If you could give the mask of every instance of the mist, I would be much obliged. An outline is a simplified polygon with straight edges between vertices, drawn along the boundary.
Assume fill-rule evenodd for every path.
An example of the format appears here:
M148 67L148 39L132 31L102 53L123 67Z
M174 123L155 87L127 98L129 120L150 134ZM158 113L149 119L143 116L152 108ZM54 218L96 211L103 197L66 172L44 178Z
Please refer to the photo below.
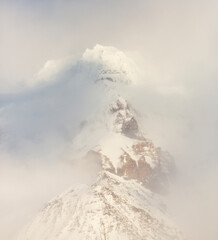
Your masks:
M0 221L2 228L0 232L0 239L11 239L38 210L47 201L69 187L81 183L92 183L92 178L83 167L75 166L77 160L72 157L71 145L73 139L80 130L81 123L105 105L99 99L104 99L102 89L94 87L91 83L93 78L87 68L82 71L78 60L87 48L93 48L97 43L116 47L134 60L140 70L140 76L132 87L122 89L123 94L142 115L144 132L154 143L173 154L177 167L178 175L167 199L169 212L191 240L202 240L207 239L216 240L218 236L216 225L218 193L217 159L218 125L217 65L218 55L217 49L218 23L217 11L218 3L212 0L188 1L122 1L87 1L59 0L51 1L6 1L0 1L0 153L0 192L1 212Z

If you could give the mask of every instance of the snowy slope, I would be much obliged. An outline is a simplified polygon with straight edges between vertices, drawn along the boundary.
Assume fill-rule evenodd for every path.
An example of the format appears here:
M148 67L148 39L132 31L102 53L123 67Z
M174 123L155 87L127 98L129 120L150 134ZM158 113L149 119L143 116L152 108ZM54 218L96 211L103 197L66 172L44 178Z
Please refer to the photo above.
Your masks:
M99 177L96 183L90 187L82 187L78 189L70 189L61 195L48 202L33 221L28 229L25 233L25 237L18 238L21 240L25 240L29 239L34 240L51 240L85 239L90 240L96 239L139 240L149 239L147 240L183 239L181 234L166 216L164 212L164 207L158 197L153 193L142 186L140 182L133 180L126 180L113 174L106 172L102 172Z
M116 240L178 240L183 239L182 235L168 218L165 209L164 205L161 201L160 193L167 190L170 180L170 175L174 168L174 164L170 155L155 146L151 140L146 139L140 128L137 114L131 106L119 93L117 84L131 84L134 80L134 64L121 52L114 48L97 45L94 49L85 51L80 63L88 65L90 72L95 71L96 78L93 84L103 84L107 91L110 103L93 116L87 116L78 134L72 141L72 154L87 162L93 161L99 165L99 177L92 186L84 186L77 189L71 189L56 197L45 205L33 221L25 229L17 240L68 240L72 239L83 240L111 239Z

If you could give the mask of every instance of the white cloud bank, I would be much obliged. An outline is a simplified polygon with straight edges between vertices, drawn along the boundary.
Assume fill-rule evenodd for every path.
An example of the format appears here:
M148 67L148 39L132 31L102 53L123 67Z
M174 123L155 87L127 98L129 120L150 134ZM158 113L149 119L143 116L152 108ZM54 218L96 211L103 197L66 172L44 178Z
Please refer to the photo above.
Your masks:
M195 240L217 240L218 234L216 227L218 194L216 186L217 178L217 152L218 121L217 106L218 102L217 69L218 3L212 0L206 1L138 1L26 1L0 1L0 122L1 127L0 138L1 145L0 162L1 226L0 239L11 239L12 234L21 226L21 218L25 221L43 202L72 183L80 181L76 174L74 179L67 165L62 172L56 163L66 153L72 138L78 130L80 121L96 111L101 105L99 99L102 99L101 89L96 89L87 78L87 70L73 74L79 66L73 63L87 47L92 47L97 43L115 46L131 56L142 70L140 74L140 81L129 90L124 91L131 103L145 116L145 132L158 143L174 155L180 172L180 177L170 200L172 214ZM52 60L47 63L47 59L65 59L63 60ZM39 71L46 61L45 67ZM40 188L41 182L45 184Z

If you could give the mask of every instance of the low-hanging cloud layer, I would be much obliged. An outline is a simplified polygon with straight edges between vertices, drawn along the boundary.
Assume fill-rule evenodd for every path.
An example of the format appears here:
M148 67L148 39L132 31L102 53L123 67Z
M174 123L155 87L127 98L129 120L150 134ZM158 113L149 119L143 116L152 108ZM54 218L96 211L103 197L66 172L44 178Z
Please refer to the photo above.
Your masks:
M218 114L216 108L218 103L217 90L217 57L218 16L217 18L218 3L212 0L188 1L113 1L66 1L4 1L0 1L0 156L0 222L2 227L0 239L10 239L37 210L44 202L71 185L81 182L90 182L92 177L75 173L80 167L69 167L68 163L60 163L60 159L69 158L68 152L72 139L77 133L81 122L101 108L100 98L104 100L102 90L92 84L89 73L86 68L82 70L77 61L86 48L92 48L96 43L115 46L134 60L141 70L140 78L136 84L124 90L126 96L132 104L144 117L144 128L147 135L156 143L173 154L180 173L169 200L169 209L173 216L193 239L203 239L217 240L218 232L216 228L218 191L215 185L218 180L216 172L218 168L217 159Z

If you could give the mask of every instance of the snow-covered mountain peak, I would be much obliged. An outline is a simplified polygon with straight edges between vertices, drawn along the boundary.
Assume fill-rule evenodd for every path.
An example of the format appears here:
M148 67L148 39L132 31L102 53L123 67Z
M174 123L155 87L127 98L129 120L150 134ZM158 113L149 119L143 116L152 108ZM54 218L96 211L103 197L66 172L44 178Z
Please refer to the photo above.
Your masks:
M111 86L113 86L115 82L116 83L128 84L134 81L134 75L136 71L136 68L132 60L127 57L123 52L113 47L107 46L103 46L98 44L92 49L87 49L83 55L82 60L85 63L93 64L97 67L98 75L98 79L95 80L98 81L103 81L106 85Z
M93 168L99 173L94 185L69 190L48 202L33 221L24 231L18 240L68 240L72 239L81 240L85 239L90 240L106 239L117 240L183 240L184 238L168 217L161 199L161 194L168 190L171 174L174 169L174 163L171 156L162 150L146 137L140 127L138 114L127 100L120 95L118 84L128 84L134 80L134 68L131 61L121 52L115 48L96 45L93 50L87 49L76 69L82 73L83 78L78 78L84 80L91 79L91 86L96 90L100 86L102 106L91 115L87 114L82 121L77 135L72 140L71 148L72 158L77 160L78 164L84 165L91 172ZM93 80L97 85L93 85Z

